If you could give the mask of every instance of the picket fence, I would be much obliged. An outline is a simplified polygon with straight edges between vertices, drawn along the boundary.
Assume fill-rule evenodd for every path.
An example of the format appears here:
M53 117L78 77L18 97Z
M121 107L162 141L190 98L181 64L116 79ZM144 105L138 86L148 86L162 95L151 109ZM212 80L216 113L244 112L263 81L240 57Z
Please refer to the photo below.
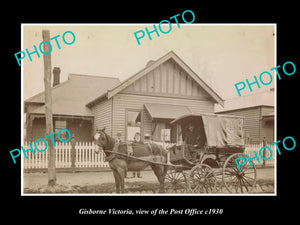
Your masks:
M93 142L77 142L75 148L75 168L109 168L108 162L105 162L105 156L103 151L99 151L99 153L95 155L95 146ZM33 169L46 169L48 166L48 151L41 152L35 151L34 155L31 150L27 152L27 160L24 156L23 163L23 168L32 170ZM56 168L71 168L71 147L70 143L56 142L55 152L56 154ZM255 156L254 151L258 153L260 148L264 145L262 144L256 144L246 145L245 153L249 155L251 158ZM261 161L261 165L268 166L274 166L274 156L273 154L272 158L266 161ZM36 147L42 150L46 148L43 142L38 142ZM165 148L173 144L171 143L153 142L160 145ZM24 143L23 147L25 150L30 148L28 143ZM268 159L270 152L266 151L267 154L264 157ZM269 146L274 152L274 146ZM253 161L256 162L256 160Z
M99 151L99 153L95 155L95 146L93 142L77 142L75 146L75 168L105 168L110 166L105 161L105 156L103 151ZM32 151L26 153L28 158L24 158L23 165L23 169L42 169L48 167L48 150L41 152L35 151L35 155L32 154ZM72 147L70 143L56 142L55 152L56 154L56 168L71 168L71 149ZM43 142L38 142L36 147L42 150L46 147ZM28 149L29 147L28 143L25 143L24 149Z
M262 166L260 165L267 166L274 166L275 164L275 156L277 152L275 145L269 146L271 145L264 145L262 141L260 144L246 144L244 153L248 155L250 159L256 156L254 152L255 150L260 159L260 163L257 162L257 159L253 159L253 163L254 162L256 166ZM262 160L260 155L259 150L265 146L266 146L272 149L272 157L269 159L271 153L270 152L268 149L264 149L261 153L264 158L269 160Z

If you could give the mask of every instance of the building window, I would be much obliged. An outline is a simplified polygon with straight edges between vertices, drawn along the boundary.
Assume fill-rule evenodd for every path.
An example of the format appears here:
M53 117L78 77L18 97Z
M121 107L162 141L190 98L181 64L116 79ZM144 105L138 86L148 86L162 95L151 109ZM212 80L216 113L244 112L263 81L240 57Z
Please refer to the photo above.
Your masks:
M165 128L161 129L161 141L166 142L170 142L171 140L171 129L168 129Z
M135 110L127 110L127 114L126 133L127 135L126 140L129 141L138 141L140 140L141 134L141 111ZM139 140L137 140L138 138Z
M55 120L55 133L57 134L59 130L63 128L68 128L66 127L67 125L66 120ZM63 141L64 140L68 139L68 135L66 131L64 130L60 132L60 137ZM59 141L58 136L59 135L55 135L55 141Z
M152 127L152 136L154 141L165 142L170 142L174 143L177 142L178 138L177 139L178 131L178 125L170 125L170 121L168 120L162 120L158 121L154 121Z

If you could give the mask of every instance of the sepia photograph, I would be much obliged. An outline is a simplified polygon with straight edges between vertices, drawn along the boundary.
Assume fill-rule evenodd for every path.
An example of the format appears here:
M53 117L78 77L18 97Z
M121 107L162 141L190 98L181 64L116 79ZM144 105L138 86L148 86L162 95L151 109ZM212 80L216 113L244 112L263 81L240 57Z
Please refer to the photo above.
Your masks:
M21 160L21 195L93 195L114 195L197 196L273 196L277 194L276 178L278 150L276 143L276 86L278 70L282 76L293 72L293 63L276 61L276 24L218 24L176 23L156 24L21 24L22 37L21 50L15 57L17 66L21 65L22 76L21 117L21 139L22 151L11 153L13 164L18 156Z

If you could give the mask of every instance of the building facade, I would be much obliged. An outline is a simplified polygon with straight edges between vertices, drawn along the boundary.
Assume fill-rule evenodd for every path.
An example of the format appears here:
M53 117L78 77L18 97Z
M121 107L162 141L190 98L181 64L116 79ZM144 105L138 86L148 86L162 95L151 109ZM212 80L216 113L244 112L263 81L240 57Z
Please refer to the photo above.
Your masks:
M115 137L119 134L122 140L133 140L134 134L139 133L143 142L145 135L150 135L151 139L155 141L161 141L174 142L179 141L181 135L178 127L171 127L170 121L182 115L193 113L214 113L214 103L223 104L223 100L188 67L188 66L172 51L155 61L151 61L140 71L112 89L85 105L93 111L95 128L101 128L106 127L107 133Z
M119 79L115 78L73 74L69 74L68 80L62 83L59 82L59 72L57 75L54 68L53 74L54 81L51 89L52 95L53 128L55 132L63 128L67 128L73 136L74 135L77 141L93 141L94 117L91 110L85 106L86 102L96 97L100 93L104 93L108 88L120 83ZM45 111L44 92L42 92L24 101L24 105L25 121L26 119L25 130L26 135L25 138L26 141L34 141L39 138L43 138L46 136L45 117Z
M70 74L69 78L66 82L59 84L59 78L52 90L54 130L65 128L69 129L71 133L75 135L77 141L91 141L97 128L101 129L105 127L108 134L114 137L120 136L120 139L124 141L128 140L132 141L137 134L143 142L145 135L149 135L153 141L175 142L180 141L181 133L179 127L171 127L170 121L180 116L187 114L214 113L214 104L218 103L223 106L223 101L219 95L209 86L187 65L172 51L158 59L149 61L146 66L123 82L116 78L89 76ZM43 92L25 101L26 127L27 140L31 141L45 136L45 110ZM54 80L57 80L55 73Z
M230 115L243 116L244 118L245 143L249 144L255 144L260 143L265 140L268 143L274 143L274 106L262 105L258 105L254 106L225 111L217 112L217 114L225 114Z

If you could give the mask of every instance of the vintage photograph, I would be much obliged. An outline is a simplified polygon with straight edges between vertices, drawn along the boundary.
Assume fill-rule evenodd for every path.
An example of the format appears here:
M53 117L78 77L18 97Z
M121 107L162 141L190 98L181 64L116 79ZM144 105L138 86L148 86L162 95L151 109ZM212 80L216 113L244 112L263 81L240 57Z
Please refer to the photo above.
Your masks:
M276 24L180 24L180 28L174 23L170 33L161 32L157 24L22 24L22 49L16 64L20 62L22 69L22 146L24 150L21 155L22 182L21 195L212 195L276 195L276 146L271 144L276 141L276 71L271 69L276 66ZM135 35L138 30L145 34L138 45ZM167 30L168 25L164 24L162 29Z

